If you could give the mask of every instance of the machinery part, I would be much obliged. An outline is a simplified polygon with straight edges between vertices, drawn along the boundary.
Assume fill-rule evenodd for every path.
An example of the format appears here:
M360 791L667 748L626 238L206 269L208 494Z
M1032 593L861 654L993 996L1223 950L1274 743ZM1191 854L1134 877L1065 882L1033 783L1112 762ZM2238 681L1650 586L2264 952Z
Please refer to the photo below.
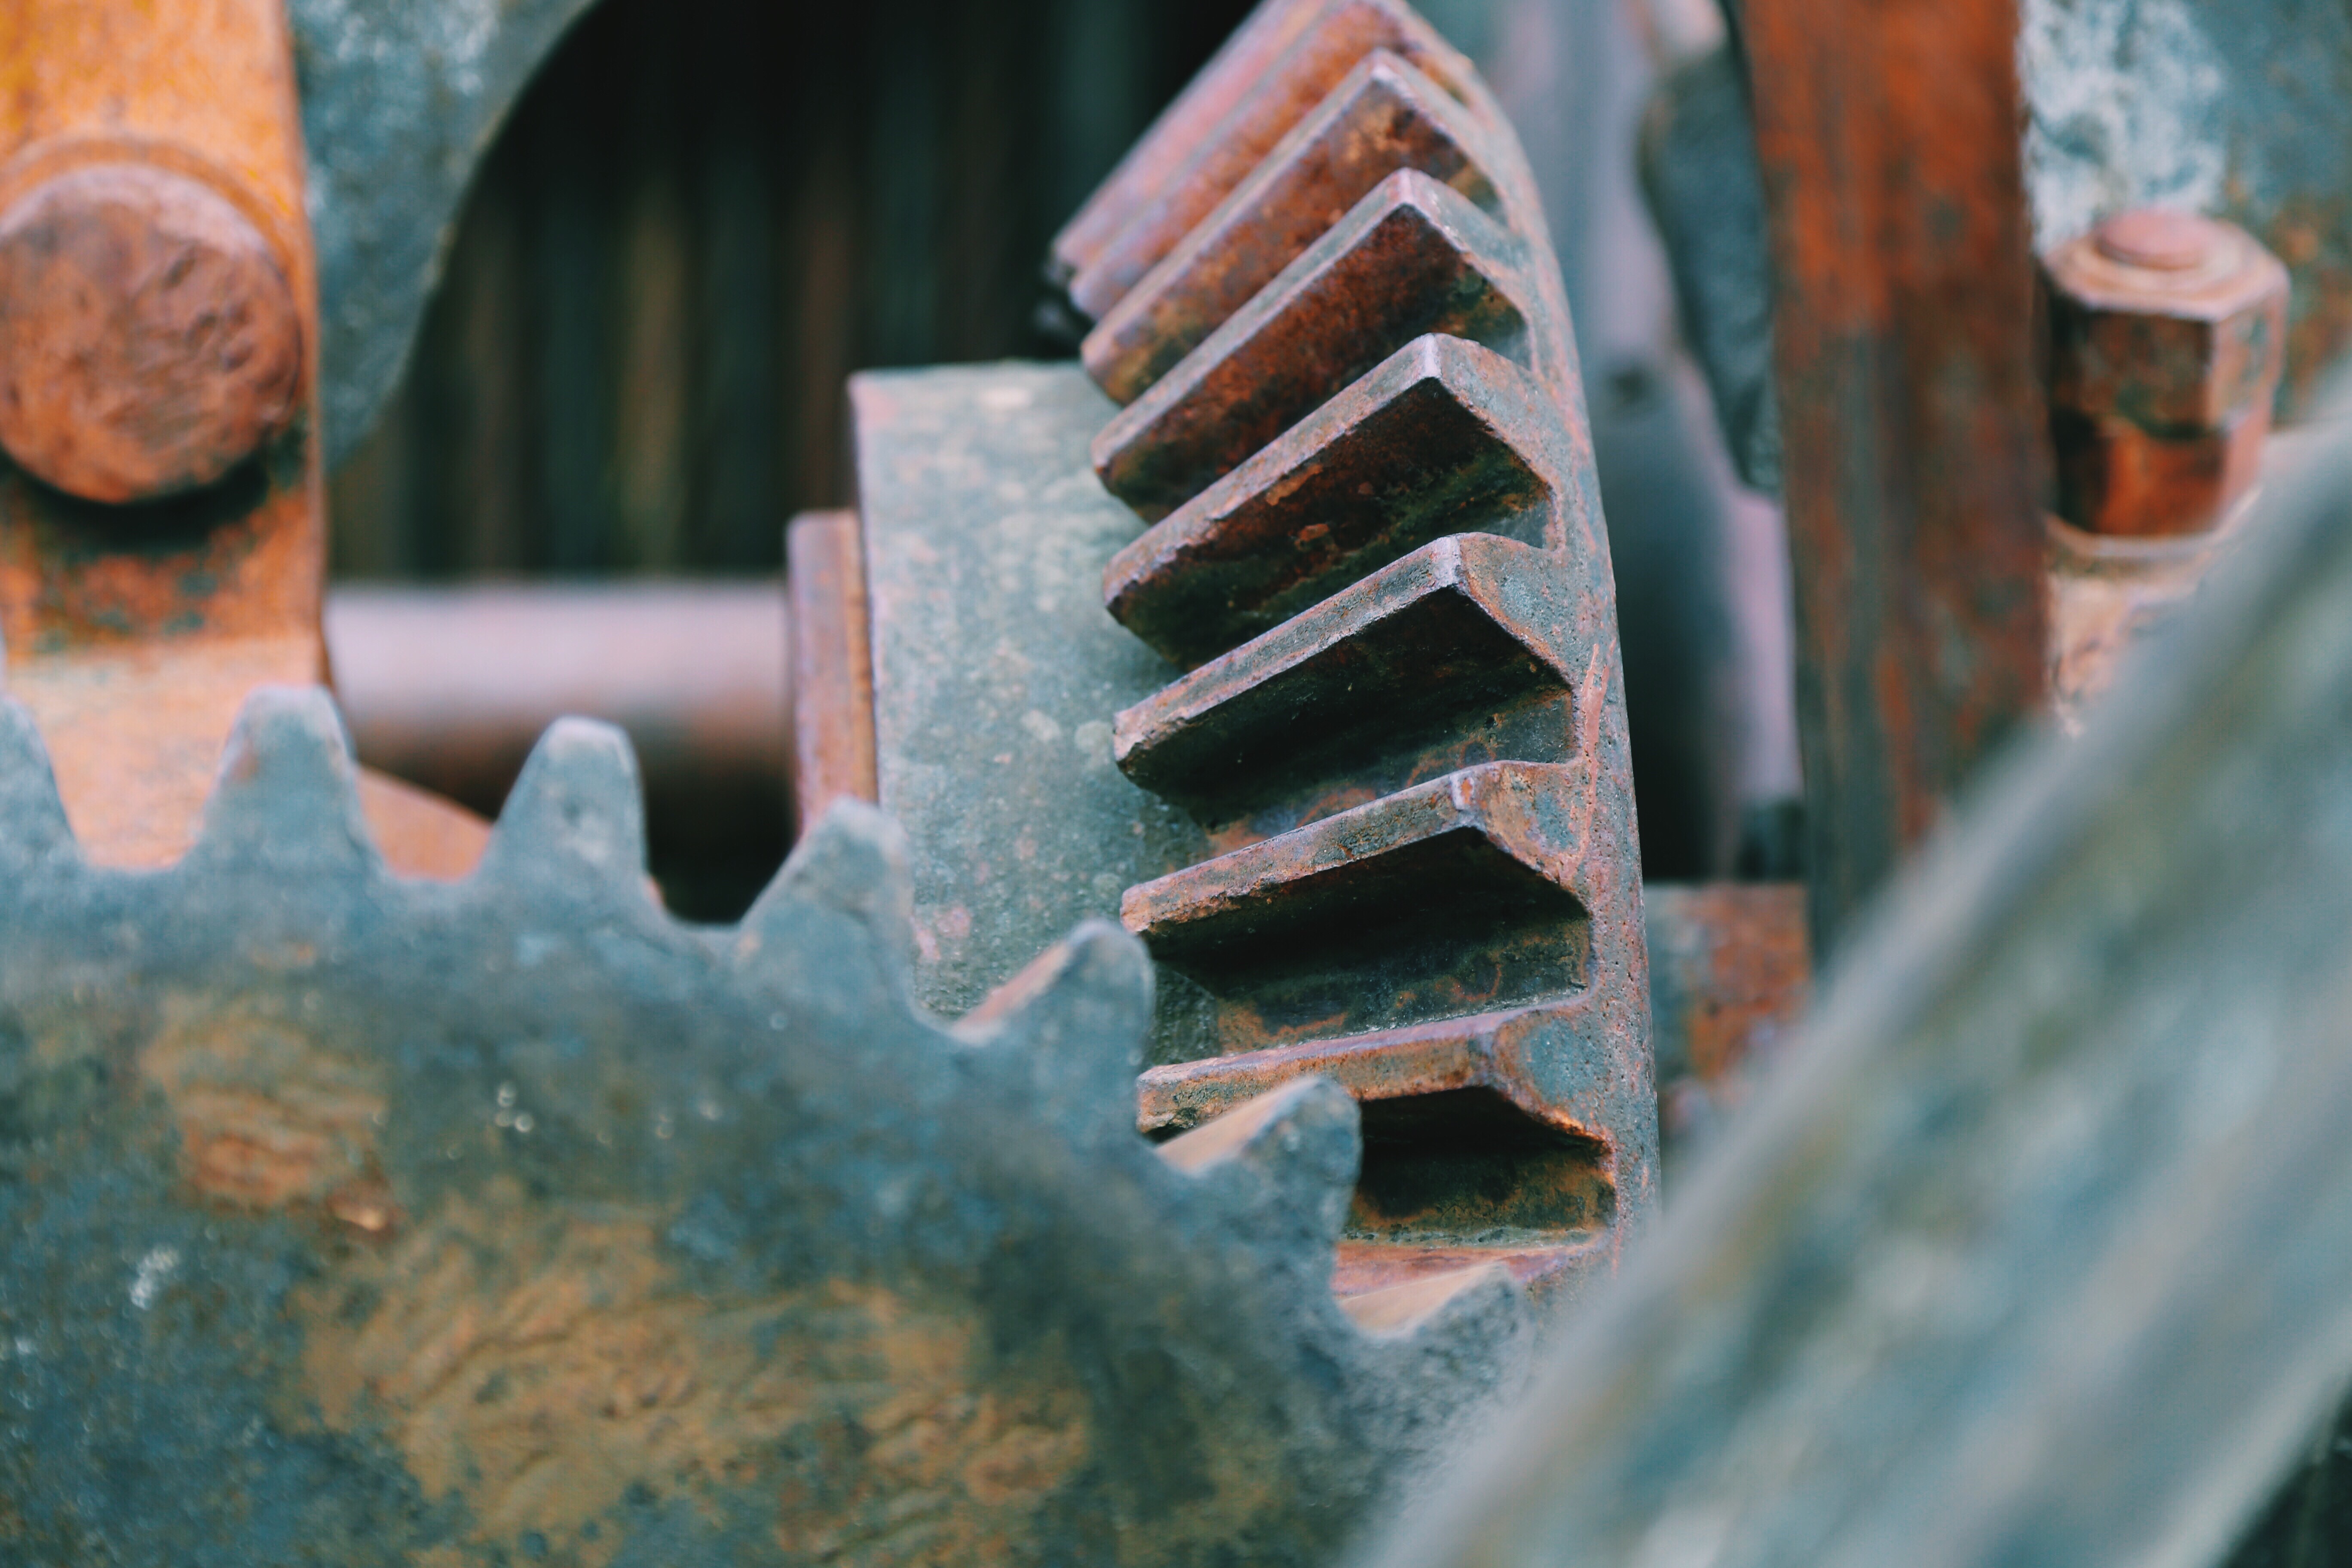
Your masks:
M1139 178L1122 164L1056 237L1049 253L1048 276L1067 278L1069 299L1079 316L1097 321L1253 174L1370 54L1385 49L1457 98L1467 98L1476 77L1471 64L1399 0L1293 0L1262 8L1265 20L1245 22L1235 41L1247 43L1213 58L1129 155ZM1260 38L1283 42L1263 55L1254 47ZM1213 119L1195 109L1225 105Z
M1543 418L1542 392L1499 356L1449 335L1431 334L1402 348L1119 552L1104 573L1104 601L1121 624L1178 665L1193 665L1273 629L1299 609L1438 538L1467 513L1495 534L1541 546L1568 537L1579 501L1579 450Z
M1733 1113L1748 1102L1793 1042L1811 994L1813 974L1805 919L1805 889L1801 883L1678 883L1649 881L1643 889L1646 943L1650 960L1652 1030L1660 1109L1662 1157L1669 1187L1726 1131Z
M1329 1071L1366 1105L1367 1155L1338 1277L1344 1291L1499 1256L1544 1299L1566 1300L1615 1256L1654 1201L1655 1130L1636 843L1609 555L1565 296L1523 153L1486 88L1410 10L1351 1L1266 0L1318 13L1186 163L1227 168L1287 86L1339 62L1359 18L1379 16L1379 49L1350 40L1360 61L1172 244L1167 205L1132 202L1104 252L1167 258L1114 299L1115 267L1098 259L1076 275L1073 304L1101 318L1087 363L1123 408L1090 446L1102 484L1156 525L1109 563L1103 595L1113 616L1192 673L1118 714L1112 756L1128 776L1188 808L1206 839L1187 864L1126 889L1119 918L1193 994L1191 1044L1169 1034L1145 1085L1145 1125L1175 1128L1298 1073Z
M872 653L862 540L857 515L854 510L803 513L790 523L786 537L793 649L793 805L797 823L813 824L835 799L877 800Z
M1975 0L1937 7L1813 6L1768 0L1742 7L1776 272L1775 340L1798 631L1798 689L1815 949L1827 953L1853 911L1937 819L1972 768L2042 703L2047 656L2042 507L2048 458L2029 328L2032 302L2017 130L2016 14L2010 0Z
M321 300L320 405L328 468L338 468L368 434L397 384L449 247L458 208L475 171L525 84L592 0L283 0L301 83L302 133L309 153L310 222L315 234Z
M2024 0L2017 47L2024 116L2024 187L2042 245L2082 234L2107 215L2152 205L2203 214L2239 225L2286 263L2291 281L2279 416L2307 416L2319 375L2352 341L2352 227L2343 62L2352 57L2352 26L2343 16L2284 0L2251 7L2238 0L2183 0L2153 8L2119 8L2098 0ZM1739 58L1727 48L1662 84L1645 140L1644 184L1672 261L1688 336L1703 364L1744 478L1777 489L1779 469L1757 459L1779 449L1764 345L1770 332L1764 223Z
M2101 535L2173 535L2203 531L2218 523L2255 482L2282 365L2289 283L2284 267L2240 228L2182 213L2134 208L2052 249L2043 259L2052 340L2051 401L2061 518Z
M2282 418L2307 416L2321 376L2352 341L2352 110L2343 82L2352 56L2352 17L2286 0L2180 0L2158 7L2119 10L2092 0L2026 0L2017 49L2025 96L2027 186L2042 245L2083 234L2106 216L2148 205L2199 213L2239 226L2285 262L2293 283L2283 349Z
M1648 209L1664 244L1683 331L1706 378L1727 450L1744 484L1777 495L1782 485L1780 434L1771 380L1771 279L1766 250L1765 197L1757 162L1750 105L1742 63L1728 41L1675 66L1655 89L1642 124L1638 161Z
M1370 1142L1338 1279L1351 1293L1491 1257L1557 1305L1606 1268L1654 1200L1655 1140L1635 845L1607 549L1566 305L1522 155L1481 83L1419 16L1390 0L1268 0L1063 234L1048 268L1098 321L1084 354L1125 412L1063 369L1017 366L862 374L851 382L872 647L874 788L914 843L919 993L936 1009L967 1007L1051 930L1114 910L1153 946L1162 983L1142 1121L1160 1136L1211 1120L1272 1085L1328 1072L1363 1101ZM799 685L803 713L857 710L851 659ZM1113 617L1193 674L1180 683L1076 590L1097 569ZM802 525L810 550L855 559L829 525ZM849 626L856 611L808 604L802 625ZM1141 537L1103 485L1158 522Z
M2145 645L2074 742L2044 738L1969 806L1840 964L1797 1052L1549 1369L1538 1397L1466 1462L1463 1489L1373 1561L1428 1568L1586 1561L1744 1564L2218 1562L2314 1447L2352 1368L2352 1146L2342 1134L2352 1088L2352 834L2344 831L2352 778L2352 447L2333 442L2263 504L2244 543L2163 637Z
M1274 277L1332 227L1331 215L1348 212L1376 186L1409 169L1459 193L1469 203L1491 210L1496 195L1475 151L1480 136L1463 109L1403 59L1384 49L1375 50L1297 127L1207 222L1195 228L1139 286L1124 294L1084 340L1081 353L1090 375L1118 402L1131 402L1159 380L1217 326L1246 306ZM1444 293L1425 287L1408 287L1402 302L1425 310Z
M239 721L196 847L163 873L104 872L81 861L23 710L0 706L0 1541L16 1560L402 1563L421 1558L763 1563L1317 1563L1452 1443L1486 1396L1513 1388L1529 1319L1503 1269L1475 1268L1338 1306L1328 1284L1356 1157L1355 1107L1328 1084L1305 1080L1156 1152L1133 1131L1130 1081L1151 1006L1150 969L1134 940L1100 923L1076 931L949 1031L908 998L908 882L896 832L868 806L836 806L737 928L679 926L646 893L633 760L617 731L566 720L534 752L477 876L453 889L388 877L358 817L347 744L323 692L260 691Z
M559 717L580 716L610 722L629 735L650 795L740 788L782 814L791 772L788 631L782 585L774 580L650 581L478 584L442 587L342 583L330 588L324 618L339 700L362 760L488 814L497 811L540 734Z
M463 584L438 588L347 583L330 586L324 623L338 692L361 762L488 816L498 812L538 736L559 717L573 715L610 721L630 736L644 780L651 866L667 907L684 920L734 919L767 882L790 843L791 730L787 617L782 584L773 579Z
M2063 731L2079 733L2086 707L2111 685L2126 650L2166 620L2198 590L2209 570L2237 537L2235 525L2189 535L2108 535L2079 530L2054 517L2050 519L2051 707Z
M85 852L107 865L167 864L191 843L216 755L245 695L261 682L313 682L326 672L320 623L324 534L316 414L316 294L292 58L278 0L228 0L208 6L141 6L84 0L9 0L0 6L0 57L20 65L0 110L0 438L16 462L0 464L0 617L9 694L37 716ZM392 780L368 775L362 784L371 818L395 864L417 873L461 875L481 850L479 820Z
M0 445L20 467L48 485L86 500L114 503L161 499L212 483L254 454L289 416L306 354L300 315L268 241L232 203L201 182L162 169L127 162L69 169L36 185L0 216Z

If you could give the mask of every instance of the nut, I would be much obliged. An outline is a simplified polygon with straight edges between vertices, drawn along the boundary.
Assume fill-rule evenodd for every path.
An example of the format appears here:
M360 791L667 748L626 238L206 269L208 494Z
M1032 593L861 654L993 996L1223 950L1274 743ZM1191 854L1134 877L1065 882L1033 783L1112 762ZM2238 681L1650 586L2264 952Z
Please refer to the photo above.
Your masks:
M89 500L116 503L159 498L213 482L248 457L289 420L302 372L304 338L293 292L269 244L231 201L195 178L125 162L79 168L43 182L0 214L0 447L44 483Z
M2060 515L2095 532L2140 535L2195 532L2215 524L2254 481L2282 363L2288 283L2284 264L2235 226L2179 213L2138 209L2109 218L2089 233L2057 247L2045 257L2052 331L2052 408L2058 455Z

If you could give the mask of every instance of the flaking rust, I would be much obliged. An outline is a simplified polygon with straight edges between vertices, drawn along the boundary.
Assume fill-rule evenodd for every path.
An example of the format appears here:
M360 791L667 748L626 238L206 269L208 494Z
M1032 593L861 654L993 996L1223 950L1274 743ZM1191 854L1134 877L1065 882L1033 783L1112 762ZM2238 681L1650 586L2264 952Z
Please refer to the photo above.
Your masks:
M1098 477L1154 526L1105 571L1111 614L1192 674L1118 715L1114 758L1130 778L1187 809L1203 835L1196 862L1126 889L1119 915L1195 1005L1196 1036L1145 1075L1142 1121L1155 1131L1186 1126L1301 1073L1332 1075L1364 1104L1366 1153L1338 1277L1342 1292L1498 1258L1545 1298L1567 1300L1654 1203L1655 1129L1640 890L1611 574L1564 297L1522 154L1484 86L1403 6L1267 0L1244 37L1296 37L1282 53L1218 60L1169 116L1185 125L1193 100L1235 101L1213 128L1153 132L1148 157L1197 173L1255 162L1213 204L1184 185L1181 207L1115 177L1065 232L1097 247L1074 268L1073 302L1098 319L1086 364L1123 408L1093 442ZM1293 124L1269 139L1276 103Z

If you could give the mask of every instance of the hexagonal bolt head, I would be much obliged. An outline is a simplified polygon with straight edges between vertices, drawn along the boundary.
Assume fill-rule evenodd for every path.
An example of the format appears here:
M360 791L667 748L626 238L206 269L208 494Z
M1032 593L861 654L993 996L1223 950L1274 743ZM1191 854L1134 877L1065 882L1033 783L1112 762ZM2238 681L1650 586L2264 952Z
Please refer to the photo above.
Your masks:
M2235 226L2183 214L2139 209L2120 215L2050 251L2042 260L2050 303L2052 415L2057 449L2060 514L2081 528L2106 533L2146 535L2197 532L2218 522L2254 481L2283 361L2288 279L2283 263Z

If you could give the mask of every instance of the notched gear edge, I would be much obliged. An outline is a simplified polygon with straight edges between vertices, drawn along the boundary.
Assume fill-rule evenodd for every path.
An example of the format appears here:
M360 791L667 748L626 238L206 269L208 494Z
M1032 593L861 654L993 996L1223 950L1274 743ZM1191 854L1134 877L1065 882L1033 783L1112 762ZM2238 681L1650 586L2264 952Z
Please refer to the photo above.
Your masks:
M1481 1411L1522 1385L1531 1330L1524 1295L1499 1267L1459 1271L1338 1303L1329 1279L1360 1154L1355 1104L1328 1080L1302 1079L1155 1150L1134 1131L1132 1088L1151 1010L1150 963L1137 940L1100 921L1081 926L952 1027L923 1016L909 998L909 883L897 826L855 802L830 810L737 926L687 927L666 915L648 887L635 763L617 730L565 719L533 751L476 876L457 885L398 880L384 868L359 814L349 738L323 690L261 689L239 716L195 847L162 872L103 870L81 859L30 717L0 702L0 1539L37 1557L392 1563L439 1547L473 1559L940 1562L1319 1563L1412 1494Z

